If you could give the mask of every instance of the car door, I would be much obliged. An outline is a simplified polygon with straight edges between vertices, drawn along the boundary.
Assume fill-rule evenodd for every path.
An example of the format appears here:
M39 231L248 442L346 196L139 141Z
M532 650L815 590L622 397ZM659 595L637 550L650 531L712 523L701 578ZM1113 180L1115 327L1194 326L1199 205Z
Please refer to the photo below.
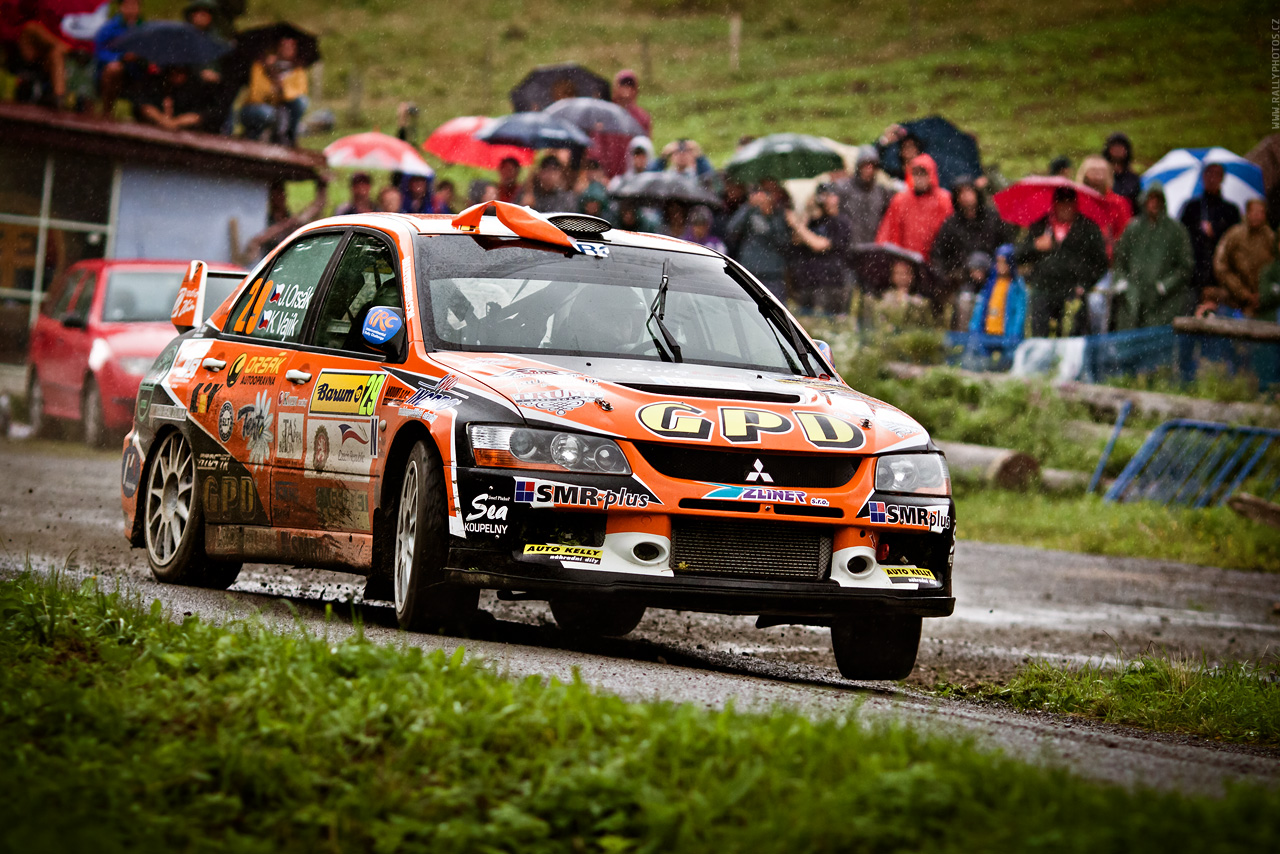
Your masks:
M169 382L191 418L199 427L198 437L203 447L197 447L197 471L207 520L214 524L261 525L282 523L273 517L270 489L271 467L279 439L276 420L294 388L286 374L293 349L301 342L313 301L345 236L344 231L324 231L305 234L284 248L238 298L219 337L212 339L189 338L179 352Z
M299 380L282 399L276 423L278 439L272 490L282 517L287 513L291 525L317 530L370 532L383 433L376 409L386 380L383 355L364 342L361 332L365 315L377 305L403 309L399 255L390 241L375 231L354 230L326 286L305 345L292 354L289 374Z
M48 324L47 353L41 373L48 413L59 417L78 418L80 414L80 394L84 375L88 367L91 345L88 329L89 310L92 305L98 281L97 270L79 271L74 280L70 281L53 310L52 323Z
M68 408L68 397L65 378L70 361L62 341L66 331L62 322L71 307L86 274L85 270L73 269L66 274L49 289L31 334L29 349L31 363L42 386L46 414L58 417L64 417L76 414Z

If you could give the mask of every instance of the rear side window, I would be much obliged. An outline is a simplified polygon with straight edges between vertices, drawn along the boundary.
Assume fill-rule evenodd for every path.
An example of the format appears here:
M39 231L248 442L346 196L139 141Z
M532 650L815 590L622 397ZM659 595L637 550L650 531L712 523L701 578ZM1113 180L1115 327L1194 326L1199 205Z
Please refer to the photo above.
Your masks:
M328 287L317 323L314 342L317 346L371 355L373 351L363 340L362 329L367 313L375 306L403 308L396 253L382 240L371 235L356 233L346 248Z
M342 238L342 234L327 233L302 237L279 254L267 272L254 281L237 302L230 315L225 331L264 340L296 343L300 338L307 311L333 254Z

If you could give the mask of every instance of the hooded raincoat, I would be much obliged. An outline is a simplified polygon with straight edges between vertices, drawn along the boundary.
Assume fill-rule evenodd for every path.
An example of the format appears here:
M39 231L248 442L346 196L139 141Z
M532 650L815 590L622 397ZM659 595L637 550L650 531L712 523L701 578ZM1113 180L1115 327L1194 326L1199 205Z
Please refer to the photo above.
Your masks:
M1175 317L1190 314L1194 306L1194 295L1190 285L1194 262L1190 241L1185 229L1165 212L1163 190L1154 184L1143 194L1139 215L1132 220L1116 244L1113 267L1116 296L1114 307L1117 330L1169 325ZM1152 196L1161 200L1160 212L1153 220L1145 211L1146 202Z
M928 154L921 154L911 161L911 169L922 165L928 172L931 179L930 191L920 194L909 188L894 196L876 234L876 243L891 243L921 254L928 260L939 229L953 211L952 199L949 193L938 186L938 173L935 161Z

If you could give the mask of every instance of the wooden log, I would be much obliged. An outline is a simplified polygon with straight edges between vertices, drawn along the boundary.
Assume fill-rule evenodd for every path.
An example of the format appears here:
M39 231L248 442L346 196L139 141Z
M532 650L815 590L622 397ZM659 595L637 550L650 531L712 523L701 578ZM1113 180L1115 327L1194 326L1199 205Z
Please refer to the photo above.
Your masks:
M1212 317L1178 317L1173 320L1173 329L1179 333L1223 336L1243 340L1249 340L1273 343L1280 343L1280 323L1250 319L1238 319L1210 316Z
M987 447L965 443L938 441L938 445L945 453L949 467L953 474L960 474L970 477L976 477L999 488L1021 490L1028 488L1040 474L1040 466L1036 459L1025 453L1009 449Z
M1068 470L1046 468L1040 471L1040 482L1043 489L1048 492L1062 493L1069 492L1083 492L1088 486L1091 479L1090 473Z
M1227 500L1227 504L1234 511L1240 515L1253 521L1280 529L1280 504L1273 503L1247 493L1237 493Z

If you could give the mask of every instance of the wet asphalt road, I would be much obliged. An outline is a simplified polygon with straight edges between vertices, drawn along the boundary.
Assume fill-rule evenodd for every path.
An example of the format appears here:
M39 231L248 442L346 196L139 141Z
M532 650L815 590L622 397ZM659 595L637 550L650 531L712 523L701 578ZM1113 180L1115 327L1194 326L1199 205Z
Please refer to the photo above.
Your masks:
M500 602L488 593L468 639L398 633L389 604L359 602L364 579L329 572L249 565L229 593L177 588L153 582L141 551L130 550L123 538L118 498L119 456L66 443L0 441L0 570L71 568L119 579L148 599L158 598L178 616L191 611L213 619L256 614L292 628L295 609L304 622L324 632L324 601L357 601L371 640L450 649L460 644L514 676L533 674L570 678L575 667L588 683L630 699L661 699L719 707L732 699L737 708L763 710L780 704L824 715L853 710L867 719L894 718L931 730L962 733L1035 762L1064 763L1085 776L1122 783L1214 792L1228 779L1249 778L1280 783L1280 752L1225 746L1189 737L1156 735L1059 716L1017 713L972 702L938 700L913 687L941 680L962 683L1004 678L1031 656L1066 662L1105 661L1150 650L1219 660L1252 659L1280 651L1280 577L1148 560L1107 558L961 541L956 556L956 615L926 622L917 671L908 685L846 682L835 669L827 630L785 626L756 630L753 618L650 611L638 629L625 639L576 640L560 633L542 602ZM340 605L327 631L339 636L350 631L350 605Z

